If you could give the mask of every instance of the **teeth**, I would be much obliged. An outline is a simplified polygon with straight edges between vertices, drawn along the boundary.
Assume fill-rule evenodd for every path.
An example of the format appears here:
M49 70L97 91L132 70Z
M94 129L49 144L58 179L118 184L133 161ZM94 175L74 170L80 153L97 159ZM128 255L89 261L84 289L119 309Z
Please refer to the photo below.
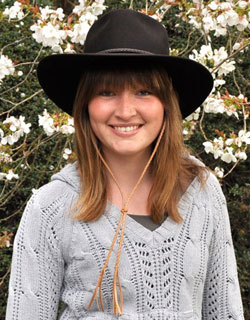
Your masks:
M127 132L132 131L140 127L139 126L139 125L135 126L123 127L115 127L113 128L121 132Z

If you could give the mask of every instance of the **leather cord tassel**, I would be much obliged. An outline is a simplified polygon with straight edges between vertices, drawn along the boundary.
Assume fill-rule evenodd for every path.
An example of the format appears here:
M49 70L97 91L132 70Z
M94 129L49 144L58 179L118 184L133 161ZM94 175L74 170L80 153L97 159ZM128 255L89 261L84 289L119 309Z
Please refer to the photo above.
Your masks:
M114 271L113 282L113 311L114 315L122 315L123 305L123 300L122 289L119 276L119 265L124 235L125 229L126 216L128 211L128 204L133 195L144 176L157 150L164 132L165 130L165 121L160 133L153 151L142 173L133 189L130 194L127 200L125 201L124 195L120 186L116 178L105 160L102 155L96 144L94 145L99 156L108 171L111 175L115 182L121 194L122 200L123 205L121 211L121 216L113 238L112 243L103 267L100 273L98 278L96 287L94 291L88 307L89 310L93 303L94 299L96 299L97 306L100 311L100 306L104 313L104 306L102 298L102 283L105 272L109 262L110 257L119 234L120 234L119 244ZM119 287L120 303L118 297L117 286ZM99 301L98 303L97 291L99 297ZM101 303L99 307L99 302Z

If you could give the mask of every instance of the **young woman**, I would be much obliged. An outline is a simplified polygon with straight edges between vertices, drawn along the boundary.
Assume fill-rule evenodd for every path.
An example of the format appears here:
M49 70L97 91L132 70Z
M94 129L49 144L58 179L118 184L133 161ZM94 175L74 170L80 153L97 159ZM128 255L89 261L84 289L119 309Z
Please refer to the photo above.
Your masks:
M212 89L212 75L201 65L188 59L169 56L167 31L156 21L145 15L129 10L118 10L107 13L91 27L87 37L83 53L71 55L53 55L41 61L38 70L39 81L50 98L65 111L74 116L75 128L75 149L78 162L66 166L63 170L52 177L52 181L38 190L29 201L21 221L15 240L6 320L57 319L59 301L63 301L65 306L59 320L88 319L130 319L213 320L244 319L237 275L237 270L226 204L219 183L200 161L191 156L184 146L182 136L182 119L198 108Z

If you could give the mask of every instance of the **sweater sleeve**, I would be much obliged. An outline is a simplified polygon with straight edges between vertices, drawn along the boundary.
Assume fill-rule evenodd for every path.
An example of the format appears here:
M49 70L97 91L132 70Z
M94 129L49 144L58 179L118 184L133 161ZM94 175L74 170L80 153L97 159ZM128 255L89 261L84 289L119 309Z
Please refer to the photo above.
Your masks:
M202 313L202 320L226 320L230 319L235 320L244 320L241 296L238 278L236 261L231 232L230 222L225 198L220 187L219 183L215 177L211 177L209 185L211 199L213 204L212 209L212 215L214 218L214 226L212 239L210 244L206 278L203 296Z
M60 249L60 236L62 232L62 217L59 217L60 207L60 200L56 200L48 206L42 208L43 201L39 201L39 197L40 189L36 194L32 196L27 205L23 214L14 242L10 281L9 284L9 292L6 316L6 320L53 320L57 318L58 307L63 276L64 264L62 253Z

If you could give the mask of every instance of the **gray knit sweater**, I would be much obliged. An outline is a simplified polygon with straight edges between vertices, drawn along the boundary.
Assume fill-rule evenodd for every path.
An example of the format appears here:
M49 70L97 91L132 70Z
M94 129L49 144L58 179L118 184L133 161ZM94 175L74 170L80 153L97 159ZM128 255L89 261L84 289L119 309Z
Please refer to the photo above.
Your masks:
M178 224L168 217L153 233L127 215L124 243L121 256L119 272L124 298L123 316L112 316L112 281L117 245L114 249L103 281L102 290L105 309L105 313L101 312L94 303L89 312L87 307L95 288L98 276L110 247L120 214L119 209L110 203L107 204L105 212L98 221L89 223L74 221L70 218L69 210L79 196L80 182L75 163L67 166L59 173L52 177L52 181L35 192L28 203L15 238L6 319L11 320L57 320L59 300L63 301L65 305L64 312L59 316L59 320L99 320L103 319L142 320L216 320L244 320L235 258L226 203L219 184L211 173L203 190L197 177L195 178L179 202L179 209L184 219L183 223Z

